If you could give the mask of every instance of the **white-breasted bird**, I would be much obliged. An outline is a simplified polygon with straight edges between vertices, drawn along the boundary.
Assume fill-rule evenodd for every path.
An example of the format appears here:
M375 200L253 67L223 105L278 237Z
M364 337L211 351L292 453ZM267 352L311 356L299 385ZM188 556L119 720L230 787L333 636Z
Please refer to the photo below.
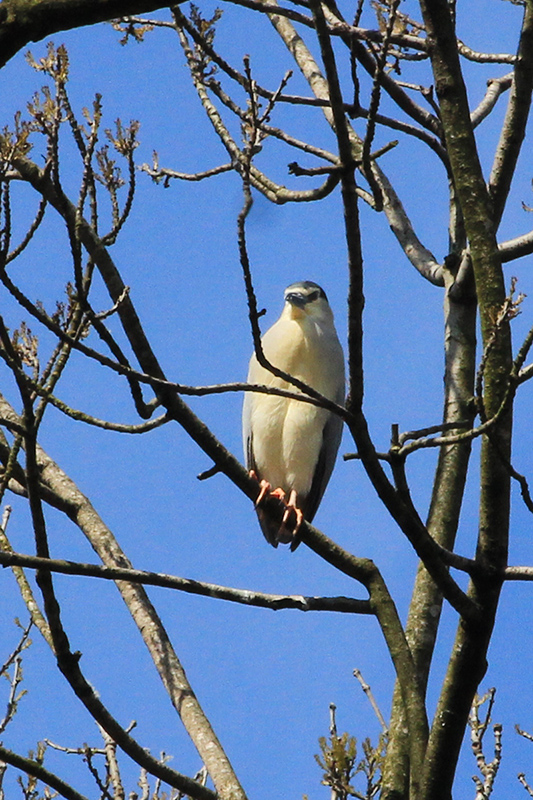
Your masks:
M342 418L326 409L290 398L246 391L243 410L243 439L247 468L260 480L261 490L255 505L260 524L267 541L275 547L280 543L294 542L294 536L302 520L312 521L332 473L342 434ZM345 379L344 356L334 325L334 319L325 292L315 282L306 281L291 284L284 292L285 303L281 316L262 338L263 352L272 365L298 379L337 404L343 404L345 396ZM254 354L250 360L248 382L286 389L298 393L298 389L261 366ZM261 501L270 492L286 502L287 508L281 526L270 519L261 507ZM296 515L296 523L290 531L286 525L292 509Z

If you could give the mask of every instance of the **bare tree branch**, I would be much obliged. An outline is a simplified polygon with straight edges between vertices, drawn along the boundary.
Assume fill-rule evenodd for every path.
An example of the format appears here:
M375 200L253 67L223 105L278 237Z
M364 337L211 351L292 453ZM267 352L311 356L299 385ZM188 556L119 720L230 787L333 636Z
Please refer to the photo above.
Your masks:
M5 762L25 773L33 776L56 791L67 800L88 800L85 796L76 791L73 787L45 768L35 760L24 757L0 745L0 759Z
M513 79L513 74L511 73L497 79L492 79L488 81L486 94L477 107L471 114L472 127L477 127L483 120L487 118L494 108L501 95L511 87Z
M533 231L528 232L528 233L503 243L499 244L499 251L503 263L508 262L530 254L533 252Z
M120 580L135 583L173 589L192 594L225 600L245 605L267 608L272 610L293 609L303 611L329 611L362 614L375 614L368 600L359 600L347 597L318 597L294 595L276 595L248 590L242 590L165 574L120 567L110 567L34 556L0 550L0 563L4 566L15 566L47 570L53 573L92 577L115 581Z

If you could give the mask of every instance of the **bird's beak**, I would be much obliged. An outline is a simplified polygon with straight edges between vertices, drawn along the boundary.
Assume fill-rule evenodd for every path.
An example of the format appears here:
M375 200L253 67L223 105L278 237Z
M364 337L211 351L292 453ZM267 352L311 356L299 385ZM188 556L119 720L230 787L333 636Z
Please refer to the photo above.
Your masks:
M304 308L308 300L307 296L303 295L302 293L296 292L289 292L285 297L285 301L296 307L300 309Z

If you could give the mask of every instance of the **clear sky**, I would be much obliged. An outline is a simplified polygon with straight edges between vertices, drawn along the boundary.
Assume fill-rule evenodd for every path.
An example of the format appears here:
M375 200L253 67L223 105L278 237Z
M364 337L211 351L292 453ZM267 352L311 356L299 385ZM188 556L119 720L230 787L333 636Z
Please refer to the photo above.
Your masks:
M367 617L253 609L161 589L149 589L191 682L250 797L256 800L326 796L314 758L318 737L328 733L329 703L337 704L339 730L375 739L380 728L351 670L359 668L387 717L394 675L377 623ZM227 585L276 593L365 597L365 592L305 549L270 548L262 537L251 503L222 475L201 483L195 477L211 463L175 424L136 438L82 426L50 408L42 428L42 445L91 500L136 567ZM236 238L236 217L243 202L239 177L232 172L201 183L173 182L167 189L140 173L134 209L112 253L162 365L171 380L200 385L245 379L252 346ZM386 450L393 422L404 431L440 422L442 379L442 290L429 285L413 270L388 229L387 221L361 204L365 274L366 413L378 450ZM101 92L106 128L117 118L141 121L137 162L149 162L155 149L162 166L185 172L203 171L228 161L197 99L175 34L167 29L148 34L144 43L122 46L110 25L55 35L54 43L67 45L71 61L70 99L77 115ZM136 629L113 584L59 575L55 581L73 648L83 651L81 666L112 712L125 725L135 718L137 740L156 754L173 754L172 767L192 775L201 765L164 693ZM297 280L315 280L327 290L341 340L345 344L347 271L340 195L336 191L321 203L275 206L256 194L247 229L250 258L264 329L279 316L285 286ZM533 732L533 690L527 666L531 657L531 586L505 586L484 687L498 687L494 719L504 723L504 759L495 796L513 800L525 795L515 776L531 764L531 746L513 732L515 722ZM359 464L339 460L315 524L350 551L377 561L405 618L417 561L410 547L379 504ZM99 742L96 728L60 676L37 633L24 659L26 696L4 739L6 746L24 753L45 737L69 748ZM393 179L422 240L440 260L447 254L447 186L442 168L423 146L403 141L382 159L382 168ZM258 81L273 90L292 63L267 21L226 3L216 40L225 57L239 66L247 52ZM74 354L57 394L72 406L113 421L136 421L126 382ZM52 308L70 277L69 246L62 226L52 218L24 257L14 264L11 273L32 298ZM459 35L473 49L512 52L521 20L521 8L502 0L473 0L459 8ZM192 407L231 451L241 457L240 395L228 394L192 400ZM19 54L0 74L2 127L43 82ZM320 113L278 106L271 123L325 148L334 148L333 136ZM520 203L531 204L531 147L526 146L518 179L501 229L503 241L530 229L532 220ZM78 530L52 510L48 519L52 556L94 562L98 560ZM10 573L0 573L2 661L17 638L13 617L27 618ZM276 180L296 189L314 184L286 173L295 153L268 139L256 163ZM531 464L531 384L522 386L517 411L516 469L526 474ZM411 455L409 470L414 499L423 518L427 510L435 452ZM515 491L511 564L532 563L531 522ZM456 613L446 608L429 698L435 702L456 623ZM75 756L48 754L46 765L87 793L95 793L82 765L74 767ZM25 505L15 498L9 531L15 549L32 553L33 541ZM459 537L459 552L472 556L477 528L475 481L469 490ZM504 75L506 67L469 66L471 105L480 101L488 78ZM475 763L466 746L461 762L457 796L473 798ZM518 290L533 297L532 261L530 256L505 268L518 279ZM80 168L68 142L62 160L66 186L76 198ZM20 214L19 236L37 203L22 187L14 192L14 214ZM487 176L498 128L490 122L478 135ZM532 305L529 297L513 326L516 347L532 323ZM3 292L0 304L8 324L16 328L23 314ZM3 369L2 392L15 401L15 391ZM303 80L295 74L288 90L307 94ZM397 137L386 130L377 132L376 148ZM31 47L36 59L45 55L46 42ZM135 770L128 770L127 792L135 789ZM314 167L313 158L297 154L300 164ZM104 291L98 290L102 309L110 307ZM340 453L354 450L346 435ZM205 3L201 10L209 17L215 4ZM32 156L42 164L38 146ZM493 116L500 122L504 105Z

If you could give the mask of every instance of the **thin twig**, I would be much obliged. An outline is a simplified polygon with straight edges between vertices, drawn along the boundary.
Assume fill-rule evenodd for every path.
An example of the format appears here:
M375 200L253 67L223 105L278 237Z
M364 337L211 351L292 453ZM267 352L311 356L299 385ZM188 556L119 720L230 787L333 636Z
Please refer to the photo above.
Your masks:
M382 713L374 697L370 686L365 682L360 670L354 667L353 674L359 682L363 691L366 695L376 715L376 716L382 727L383 733L388 734L388 728Z

